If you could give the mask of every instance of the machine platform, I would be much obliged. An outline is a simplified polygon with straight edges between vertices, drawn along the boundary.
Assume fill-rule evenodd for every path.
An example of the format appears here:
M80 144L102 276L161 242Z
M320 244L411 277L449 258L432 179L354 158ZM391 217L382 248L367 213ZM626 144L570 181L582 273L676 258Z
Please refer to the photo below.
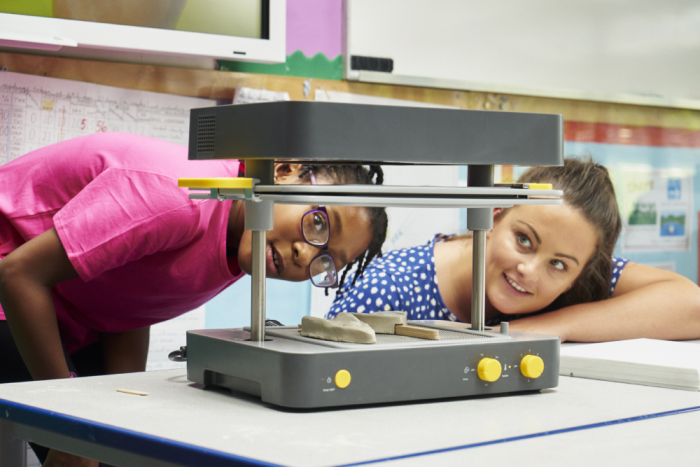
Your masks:
M291 101L211 107L191 110L189 160L245 159L245 180L181 179L180 186L192 189L191 199L234 200L245 203L245 229L252 232L251 328L190 331L187 335L188 379L195 382L231 388L261 397L263 401L285 407L314 408L446 398L536 390L558 386L559 337L517 332L492 333L484 329L486 232L493 228L493 209L524 205L562 204L562 192L544 184L494 186L494 165L563 165L563 117L559 115ZM265 233L273 228L273 206L277 204L427 208L467 208L467 229L473 232L473 265L471 325L447 322L412 322L440 330L440 341L428 341L409 337L378 335L374 345L330 343L301 337L297 328L265 327ZM346 185L274 185L274 161L319 164L468 165L468 187Z
M250 341L250 334L244 329L199 330L187 332L188 364L188 380L204 384L230 388L260 397L262 401L289 408L313 408L423 400L528 391L558 386L559 337L513 331L507 335L491 332L470 331L463 323L431 321L408 321L412 325L439 329L440 340L436 341L396 335L377 334L377 344L349 344L302 337L297 327L267 327L265 342ZM528 356L537 357L545 364L537 378L537 368L527 368ZM480 362L490 363L490 369L479 371Z

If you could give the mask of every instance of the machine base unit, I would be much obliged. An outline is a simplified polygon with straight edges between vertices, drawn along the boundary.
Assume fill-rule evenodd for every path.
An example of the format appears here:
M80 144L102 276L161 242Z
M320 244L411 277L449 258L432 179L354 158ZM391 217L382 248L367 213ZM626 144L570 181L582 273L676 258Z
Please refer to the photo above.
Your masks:
M408 324L439 330L439 340L428 340L406 336L377 334L377 344L353 344L325 341L302 337L298 327L267 327L265 342L252 342L246 329L191 330L187 334L187 373L189 381L233 389L261 397L262 401L289 408L312 408L409 401L507 393L552 388L558 385L560 341L558 337L513 331L506 335L493 332L470 331L464 324L439 321L413 321Z

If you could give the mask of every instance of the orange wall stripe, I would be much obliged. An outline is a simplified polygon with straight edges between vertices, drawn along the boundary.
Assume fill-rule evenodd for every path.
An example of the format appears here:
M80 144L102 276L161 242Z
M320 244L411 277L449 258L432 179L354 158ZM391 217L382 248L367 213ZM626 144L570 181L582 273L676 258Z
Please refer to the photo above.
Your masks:
M700 130L690 130L656 127L646 127L609 124L564 121L564 139L568 142L586 142L610 144L667 147L700 148Z

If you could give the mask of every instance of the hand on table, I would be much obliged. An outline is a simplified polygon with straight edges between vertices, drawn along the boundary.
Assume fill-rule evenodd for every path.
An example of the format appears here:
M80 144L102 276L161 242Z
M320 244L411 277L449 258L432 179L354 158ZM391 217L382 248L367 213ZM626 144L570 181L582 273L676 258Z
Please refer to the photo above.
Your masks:
M51 449L42 467L99 467L99 462L94 460L84 458L63 452Z

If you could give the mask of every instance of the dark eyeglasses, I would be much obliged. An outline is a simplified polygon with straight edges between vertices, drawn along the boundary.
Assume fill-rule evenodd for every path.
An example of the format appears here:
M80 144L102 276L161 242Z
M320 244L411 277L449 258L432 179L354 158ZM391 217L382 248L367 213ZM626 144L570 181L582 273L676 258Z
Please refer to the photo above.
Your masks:
M309 265L309 275L312 282L316 287L333 288L338 288L338 273L336 265L327 248L330 237L330 223L328 214L324 205L309 211L302 216L301 223L303 236L306 242L314 246L322 248L321 252L313 258ZM313 186L317 184L315 176L311 170L309 173Z
M318 287L337 287L338 281L338 273L336 265L327 248L330 237L330 223L326 208L320 205L319 208L311 210L306 213L302 216L301 224L304 240L311 245L322 248L321 252L313 258L309 265L309 275L313 284Z

